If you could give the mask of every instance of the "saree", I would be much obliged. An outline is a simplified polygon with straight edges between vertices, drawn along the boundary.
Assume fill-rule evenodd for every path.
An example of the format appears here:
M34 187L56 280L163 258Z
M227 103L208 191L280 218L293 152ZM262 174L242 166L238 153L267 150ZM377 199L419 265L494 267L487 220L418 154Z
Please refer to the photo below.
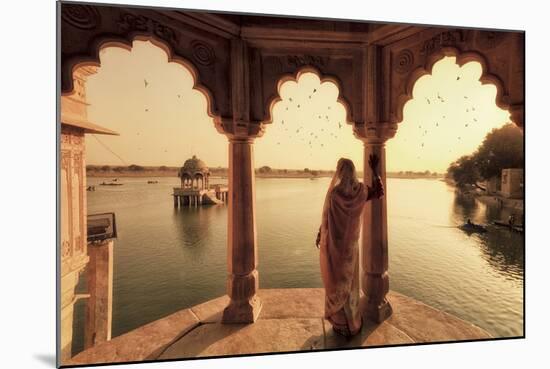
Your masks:
M336 185L337 180L335 175L332 181L326 196L320 232L320 263L322 280L325 288L325 318L332 323L334 329L346 335L355 335L361 328L361 317L359 309L359 250L358 243L361 225L361 215L369 191L363 183L358 182L349 194L342 193Z

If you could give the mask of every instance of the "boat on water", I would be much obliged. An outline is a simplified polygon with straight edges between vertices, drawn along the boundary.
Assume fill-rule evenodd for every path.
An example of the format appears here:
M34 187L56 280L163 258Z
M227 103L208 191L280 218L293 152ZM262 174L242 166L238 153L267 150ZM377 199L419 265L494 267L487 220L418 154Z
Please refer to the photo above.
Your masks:
M120 186L124 184L120 183L106 182L102 182L101 184L100 182L100 185L105 186Z
M493 223L494 225L508 228L512 231L518 232L519 233L523 233L524 229L523 225L513 225L515 224L510 225L509 223L502 221L493 221Z
M473 223L469 220L464 224L457 227L467 233L485 233L487 232L487 228L485 226L478 224Z

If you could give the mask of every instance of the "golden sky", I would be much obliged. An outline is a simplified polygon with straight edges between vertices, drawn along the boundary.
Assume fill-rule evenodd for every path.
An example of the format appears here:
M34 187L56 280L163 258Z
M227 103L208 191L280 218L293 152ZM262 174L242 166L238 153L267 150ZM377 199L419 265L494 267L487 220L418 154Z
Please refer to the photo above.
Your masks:
M188 70L179 64L167 62L167 56L163 50L145 41L135 41L131 52L117 47L105 48L100 52L101 64L97 74L90 77L87 84L88 116L91 121L119 132L121 136L96 136L122 159L122 161L89 136L87 142L87 164L130 165L128 164L178 166L194 154L205 161L210 167L227 166L227 139L217 132L211 119L206 115L206 98L198 91L192 89L193 79ZM387 143L387 171L414 170L445 171L451 161L476 149L488 131L508 122L508 113L495 105L496 87L479 83L482 67L477 63L469 63L460 68L453 57L447 57L433 67L433 73L418 80L413 91L414 99L407 103L396 137ZM345 108L336 101L339 89L330 82L321 83L315 74L308 73L301 76L298 82L288 81L281 88L281 101L274 106L273 124L268 125L264 136L255 140L255 167L266 165L276 168L288 168L333 169L341 156L352 159L358 168L362 168L362 143L353 136L351 126L345 123Z

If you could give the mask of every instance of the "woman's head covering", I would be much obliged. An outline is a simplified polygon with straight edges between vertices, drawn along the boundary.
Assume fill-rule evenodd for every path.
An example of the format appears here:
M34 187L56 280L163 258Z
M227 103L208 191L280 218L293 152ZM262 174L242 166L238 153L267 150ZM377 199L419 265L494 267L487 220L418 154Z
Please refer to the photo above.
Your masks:
M344 184L344 193L348 193L359 184L356 173L355 166L352 160L345 158L340 158L337 163L337 167L335 172L333 176L326 194L324 203L323 210L322 222L321 227L326 229L326 223L325 225L327 219L326 215L330 206L330 198L334 188L340 184Z

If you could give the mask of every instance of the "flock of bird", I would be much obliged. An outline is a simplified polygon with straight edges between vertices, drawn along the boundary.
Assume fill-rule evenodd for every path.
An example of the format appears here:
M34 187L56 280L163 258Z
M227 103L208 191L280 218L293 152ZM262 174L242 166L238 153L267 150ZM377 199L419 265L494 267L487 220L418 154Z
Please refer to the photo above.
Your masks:
M308 143L309 148L312 149L315 141L319 139L319 136L315 131L307 132L304 126L300 125L295 131L294 134L290 133L289 128L285 127L284 131L289 133L288 138L295 138L298 134L300 140ZM447 104L446 99L441 96L439 92L437 92L435 98L431 99L425 96L426 104L429 105L434 105L438 103L443 104ZM330 124L329 114L317 114L317 119ZM422 137L429 135L429 127L421 125L417 126L422 131ZM476 111L475 106L472 106L466 109L466 113L472 113ZM472 122L470 123L465 123L466 129L471 123L475 123L478 122L477 117L472 117ZM318 91L315 87L307 98L310 99ZM337 139L338 135L332 132L328 132L330 136ZM294 105L294 101L292 97L288 97L288 103ZM150 83L144 78L144 86L146 89ZM341 122L338 122L338 129L342 129L343 126ZM300 109L302 104L296 103L295 108ZM425 143L421 142L420 147L422 150L425 146ZM435 122L435 128L439 128L439 122ZM281 125L285 126L285 121L281 119ZM446 119L446 115L442 115L440 119ZM319 142L320 147L324 147L324 143ZM287 112L289 109L289 105L284 108ZM321 128L319 131L324 132L325 128ZM460 81L460 76L457 76L456 80ZM177 98L181 98L181 94L177 94ZM327 106L327 110L331 110L331 106ZM149 108L145 108L145 112L149 112ZM461 140L461 136L457 136L457 140ZM464 95L464 99L467 100L468 96ZM277 145L282 144L278 140ZM421 156L417 156L418 160Z
M438 91L436 97L431 100L427 97L425 97L426 103L428 105L435 105L436 103L447 104L446 100L441 96ZM428 125L424 126L422 125L418 125L419 131L420 129L422 133L422 137L427 136L429 132L428 129L429 129ZM476 106L472 106L465 109L465 113L472 113L476 111ZM466 123L464 125L466 128L470 126L470 124L478 122L477 117L473 116L472 118L472 122ZM422 142L420 144L420 148L423 149L426 143ZM468 100L470 98L466 95L463 95L464 100ZM439 122L435 122L435 128L439 128ZM446 115L442 115L440 119L446 119ZM456 81L460 81L460 76L457 76ZM457 140L461 140L461 136L457 136ZM453 151L450 148L448 151L449 152ZM420 159L420 156L417 156L417 159Z
M289 123L285 124L285 120L283 119L279 122L282 126L287 138L292 139L297 138L301 141L306 143L311 150L317 145L323 149L325 146L325 142L322 142L320 136L328 134L331 138L338 139L338 134L334 132L329 132L333 130L331 126L311 127L315 130L309 130L301 124L297 129L289 128ZM331 120L329 116L331 108L331 106L327 106L325 111L322 115L317 111L316 113L312 114L311 119L326 124L331 124ZM302 104L294 101L293 97L289 97L286 102L285 110L287 111L291 108L300 109L302 108ZM308 96L308 100L311 100L317 90L315 87ZM342 122L338 122L337 126L340 131L344 126ZM275 144L281 145L280 140Z

